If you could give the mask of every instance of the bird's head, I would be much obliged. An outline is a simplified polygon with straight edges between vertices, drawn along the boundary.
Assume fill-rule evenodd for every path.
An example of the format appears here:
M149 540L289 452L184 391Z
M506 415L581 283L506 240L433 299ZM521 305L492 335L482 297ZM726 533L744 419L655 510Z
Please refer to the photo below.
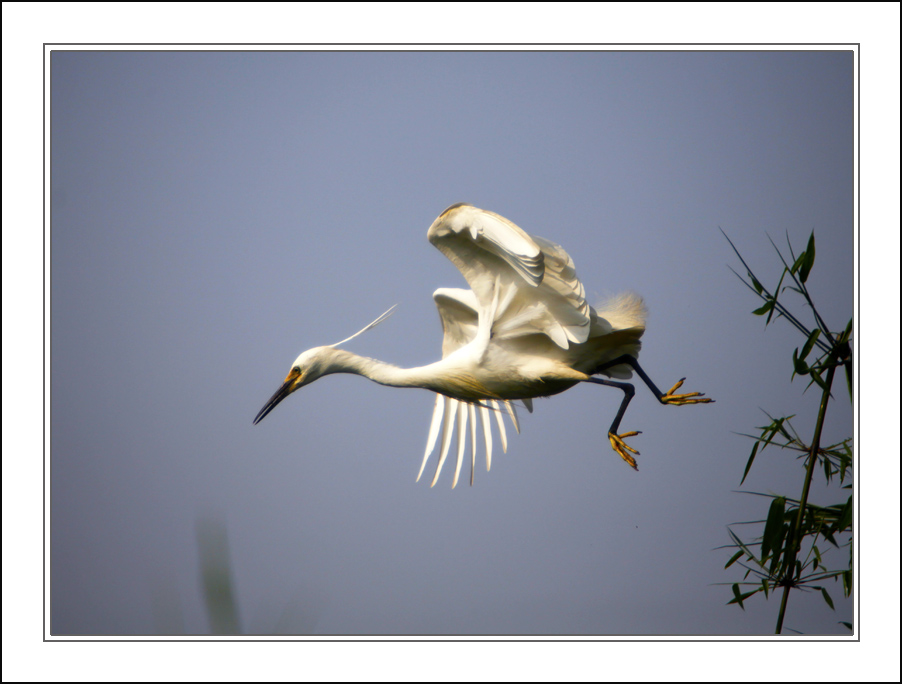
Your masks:
M300 354L293 363L288 374L279 388L266 403L254 420L254 424L258 423L285 398L305 385L309 384L332 371L333 365L333 360L336 350L334 346L324 346L310 349Z
M284 399L293 392L327 374L341 371L345 369L341 359L348 356L336 348L340 345L369 330L383 321L392 313L395 307L393 306L378 318L358 332L342 341L331 345L312 348L300 354L293 363L288 374L279 388L266 403L254 420L254 425L258 423Z

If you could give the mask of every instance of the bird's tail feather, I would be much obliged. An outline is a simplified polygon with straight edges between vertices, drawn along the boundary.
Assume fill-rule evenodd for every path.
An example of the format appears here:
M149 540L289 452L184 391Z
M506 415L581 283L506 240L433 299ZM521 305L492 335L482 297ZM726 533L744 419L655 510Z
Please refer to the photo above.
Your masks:
M596 310L598 316L607 320L615 331L631 328L645 328L645 324L648 313L644 300L638 294L631 292L626 292L611 297L603 302Z
M598 365L602 365L606 362L623 355L630 355L637 359L641 346L641 337L644 333L647 314L647 308L641 296L632 292L625 292L612 297L603 302L596 310L597 317L610 326L607 331L596 338L598 344L604 349L604 353L600 355ZM604 370L591 372L593 374L600 372L609 377L624 379L632 378L632 370L630 366L621 364Z

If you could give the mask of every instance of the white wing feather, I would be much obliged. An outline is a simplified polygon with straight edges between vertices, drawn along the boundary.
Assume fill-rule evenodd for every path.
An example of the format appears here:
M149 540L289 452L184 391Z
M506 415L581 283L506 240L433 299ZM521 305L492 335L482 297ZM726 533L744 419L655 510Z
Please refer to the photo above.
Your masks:
M464 402L441 395L437 395L425 453L417 478L419 482L429 457L435 451L440 424L442 432L439 460L430 487L435 485L450 451L450 447L456 427L457 435L457 453L455 471L452 488L456 487L461 469L468 438L467 424L470 423L469 438L471 442L471 471L470 484L473 484L476 462L477 440L477 422L481 420L486 450L486 469L490 472L493 447L491 423L491 414L494 413L503 451L507 452L507 436L503 416L504 410L509 415L515 428L519 433L519 424L514 404L509 401L502 401L503 409L495 399L482 402Z
M429 487L433 487L437 481L448 453L453 433L454 421L460 401L452 398L447 398L448 409L445 413L443 424L442 445L438 463L436 469L433 480Z
M471 453L471 467L470 486L473 485L476 466L476 448L477 450L476 429L477 417L474 403L469 403L467 406L469 411L470 425Z
M469 290L450 288L440 288L433 295L441 320L444 333L442 351L443 358L449 355L475 338L478 328L478 309L479 305L473 292Z
M507 453L507 439L506 430L500 410L496 401L493 400L489 402L495 415L499 431L503 452Z
M458 481L466 445L466 429L469 412L469 405L462 403L459 410L458 415L457 429L458 433L458 448L455 472L452 484L452 489L455 487Z
M439 428L444 413L445 399L444 395L438 394L436 397L436 401L427 441L427 445L419 472L416 481L420 480L427 461L435 446Z
M492 436L489 409L483 404L479 404L481 421L482 420L486 450L486 460L487 472L491 470L492 440Z
M427 237L460 271L471 288L473 302L470 309L488 311L496 297L499 303L492 324L492 333L500 339L538 333L546 334L560 347L567 350L570 342L582 343L588 338L591 321L590 307L585 299L585 291L577 276L572 259L562 247L550 241L529 235L511 221L492 212L461 204L450 207L428 228Z

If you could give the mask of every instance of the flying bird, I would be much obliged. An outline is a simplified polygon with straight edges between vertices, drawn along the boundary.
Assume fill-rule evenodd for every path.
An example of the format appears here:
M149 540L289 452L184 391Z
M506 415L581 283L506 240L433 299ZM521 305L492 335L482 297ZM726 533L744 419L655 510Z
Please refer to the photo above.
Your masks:
M685 377L662 393L637 362L647 312L641 297L630 292L611 299L596 310L586 302L584 288L577 276L573 260L561 246L525 232L513 222L493 212L460 202L444 210L428 229L427 238L460 270L471 289L441 288L433 293L444 332L441 360L423 367L401 368L337 348L383 321L395 307L346 340L300 353L282 384L254 418L256 425L290 394L323 376L334 373L355 373L387 386L424 388L437 394L418 482L442 432L440 453L431 487L436 483L449 452L455 426L458 432L456 466L452 488L457 484L466 447L468 422L470 427L472 486L476 460L477 416L482 420L487 470L491 467L492 440L491 415L495 416L503 449L506 453L507 439L501 411L505 410L519 433L519 422L513 401L519 401L532 413L532 398L556 395L584 381L617 388L625 394L607 434L613 450L636 471L639 452L624 440L641 434L637 431L619 432L621 420L634 394L634 385L624 382L635 371L663 405L686 405L712 402L700 392L677 394Z

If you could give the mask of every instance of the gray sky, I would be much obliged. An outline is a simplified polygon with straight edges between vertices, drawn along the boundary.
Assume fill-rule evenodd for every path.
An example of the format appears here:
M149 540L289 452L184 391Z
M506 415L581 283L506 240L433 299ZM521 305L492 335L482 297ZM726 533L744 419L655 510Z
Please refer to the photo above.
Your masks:
M765 414L793 414L802 437L810 438L819 395L791 376L791 352L804 341L782 321L768 327L748 313L759 304L726 267L740 267L717 227L724 228L764 283L772 287L780 273L767 233L783 248L786 232L798 251L814 229L818 256L809 286L831 327L843 328L853 307L853 57L851 52L577 53L191 53L65 52L52 52L52 617L54 634L141 634L180 627L192 634L209 630L199 583L197 521L213 518L226 526L242 629L251 633L306 630L321 634L769 634L779 603L754 599L744 612L726 603L741 572L725 570L728 523L764 517L767 501L736 493L751 443L737 434L767 423ZM705 391L717 404L682 408L661 407L641 384L621 428L639 429L640 473L633 472L611 451L605 435L621 393L590 385L541 401L486 474L482 452L474 486L451 487L449 467L435 487L415 482L434 401L427 391L386 388L353 376L331 376L291 396L257 427L250 422L303 349L343 339L396 303L391 319L347 345L352 351L408 367L439 359L442 329L430 294L438 287L463 287L461 274L424 239L427 227L446 206L460 200L495 211L570 251L591 303L624 289L642 293L651 312L640 361L662 388L686 375L686 389ZM853 607L830 582L835 614L816 595L792 595L785 626L807 633L842 633ZM802 466L781 452L760 455L743 489L799 495ZM852 412L844 388L829 408L826 439L836 442L852 433ZM834 503L841 495L815 488L815 503ZM845 551L832 551L827 565L841 566Z

